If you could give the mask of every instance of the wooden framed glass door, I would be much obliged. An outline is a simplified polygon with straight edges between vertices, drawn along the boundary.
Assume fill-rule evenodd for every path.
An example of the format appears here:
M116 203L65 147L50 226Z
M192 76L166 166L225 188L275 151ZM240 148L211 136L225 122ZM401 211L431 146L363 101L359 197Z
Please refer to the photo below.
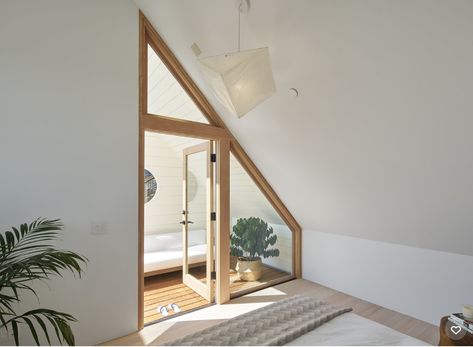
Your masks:
M183 207L182 214L183 248L183 263L182 282L211 303L214 299L214 286L212 278L214 273L214 225L212 215L214 208L214 175L212 155L212 141L206 141L201 144L187 148L183 150Z

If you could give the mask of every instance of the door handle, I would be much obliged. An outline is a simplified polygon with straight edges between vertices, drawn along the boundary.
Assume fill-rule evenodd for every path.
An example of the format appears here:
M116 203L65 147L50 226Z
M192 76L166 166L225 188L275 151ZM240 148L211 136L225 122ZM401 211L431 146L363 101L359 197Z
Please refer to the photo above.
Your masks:
M188 221L187 220L187 224L194 224L194 222L192 221ZM185 221L181 221L180 224L185 225L186 223Z

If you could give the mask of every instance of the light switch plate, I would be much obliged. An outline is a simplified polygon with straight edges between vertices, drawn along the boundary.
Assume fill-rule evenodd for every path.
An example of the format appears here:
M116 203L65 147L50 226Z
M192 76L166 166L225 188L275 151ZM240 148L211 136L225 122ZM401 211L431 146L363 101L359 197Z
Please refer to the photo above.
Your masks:
M108 223L105 221L93 221L95 222L91 222L91 234L96 235L103 235L108 234Z

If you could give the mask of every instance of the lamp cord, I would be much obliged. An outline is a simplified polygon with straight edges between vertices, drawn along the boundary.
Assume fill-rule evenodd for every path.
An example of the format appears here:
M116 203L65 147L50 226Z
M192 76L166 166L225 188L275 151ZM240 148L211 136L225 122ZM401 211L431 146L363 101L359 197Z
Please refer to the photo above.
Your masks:
M238 13L238 52L240 52L241 40L241 19L242 5L242 1L244 0L240 0L240 3Z

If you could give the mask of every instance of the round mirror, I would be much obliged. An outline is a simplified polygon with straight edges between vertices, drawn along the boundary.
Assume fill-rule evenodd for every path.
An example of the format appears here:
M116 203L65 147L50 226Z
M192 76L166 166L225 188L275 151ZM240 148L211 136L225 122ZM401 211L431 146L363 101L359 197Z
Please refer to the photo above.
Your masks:
M156 193L157 192L158 186L156 179L153 174L149 171L145 169L144 172L144 195L145 203L147 203L151 200L152 200Z

